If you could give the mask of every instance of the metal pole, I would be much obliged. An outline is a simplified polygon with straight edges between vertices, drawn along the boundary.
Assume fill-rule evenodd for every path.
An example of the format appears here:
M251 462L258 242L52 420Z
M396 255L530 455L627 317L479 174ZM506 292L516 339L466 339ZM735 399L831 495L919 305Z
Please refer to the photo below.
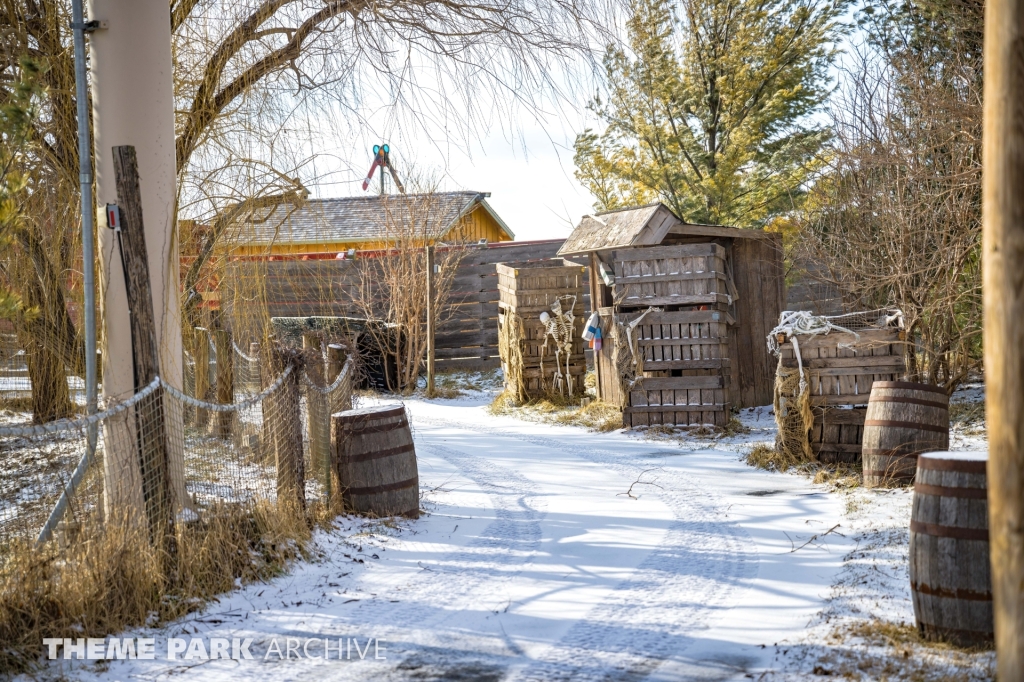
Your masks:
M93 180L91 158L91 142L88 111L88 88L85 55L85 26L82 0L72 0L72 12L76 91L82 229L85 347L85 373L86 411L88 415L96 414L97 405L97 390L94 252L94 224L95 208L92 193ZM95 450L97 438L97 424L91 422L87 428L87 446L86 457L91 461Z

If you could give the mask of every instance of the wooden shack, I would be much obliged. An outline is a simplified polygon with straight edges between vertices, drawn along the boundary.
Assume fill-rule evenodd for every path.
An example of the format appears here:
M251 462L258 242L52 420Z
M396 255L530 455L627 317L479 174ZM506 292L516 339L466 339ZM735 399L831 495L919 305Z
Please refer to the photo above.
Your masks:
M520 401L556 393L569 397L583 397L586 360L581 336L584 323L584 295L587 284L585 266L560 258L546 260L496 264L499 296L499 347L506 389ZM556 317L562 321L564 329L559 330Z
M780 375L794 373L802 366L813 417L813 425L808 436L811 452L818 461L829 463L856 463L861 457L864 422L872 385L876 381L899 381L905 373L906 333L902 326L902 320L888 311L871 311L822 318L845 330L813 335L796 334L800 358L798 362L792 338L780 333L778 338ZM789 400L796 400L796 390L791 390Z
M785 300L784 270L780 235L752 229L686 223L661 203L585 216L559 251L559 256L585 260L590 267L589 285L593 309L600 313L603 343L595 358L599 399L624 406L624 424L717 423L728 418L728 409L771 404L773 393L775 365L764 341L777 322ZM631 360L643 379L623 382L624 361L617 349L635 347ZM620 339L624 329L630 338Z

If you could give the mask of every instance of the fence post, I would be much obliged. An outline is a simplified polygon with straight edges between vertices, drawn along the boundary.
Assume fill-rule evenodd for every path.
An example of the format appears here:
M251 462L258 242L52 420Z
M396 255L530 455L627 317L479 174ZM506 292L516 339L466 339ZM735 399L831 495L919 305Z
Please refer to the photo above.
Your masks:
M277 473L277 493L278 503L296 501L299 509L305 509L305 470L303 456L303 440L300 403L300 376L302 369L302 354L278 344L266 344L272 370L272 381L289 367L293 370L278 390L266 399L270 402L268 414L264 413L265 433L272 445Z
M140 391L159 376L159 358L143 220L141 194L135 149L131 146L120 146L113 149L114 165L121 224L119 237L130 317L135 391ZM145 509L153 544L174 554L174 512L171 490L171 477L167 437L163 409L163 390L159 388L135 406L135 432Z
M302 335L306 372L310 385L306 386L307 424L310 446L310 465L329 493L330 483L330 443L329 424L330 414L329 395L315 389L327 385L324 375L326 364L323 354L323 337L320 333L313 332Z
M328 380L332 383L336 380L350 356L347 351L346 347L340 344L329 344L327 348ZM341 411L352 409L352 375L354 367L349 368L349 378L344 381L342 386L331 396L330 414Z
M1024 197L1020 191L1024 178L1024 132L1021 128L1021 112L1024 101L1024 6L1016 0L991 0L985 5L983 172L983 253L984 357L986 381L986 409L989 440L988 482L989 528L997 672L998 680L1024 680L1024 289L1021 285L1021 263L1024 258Z
M435 306L435 251L433 245L427 245L426 250L426 314L427 356L426 360L427 378L426 393L428 397L433 397L435 393L435 320L436 315Z
M210 397L210 382L209 378L210 368L210 346L207 327L196 327L193 331L194 350L193 355L195 367L195 398L204 401L208 401ZM194 422L197 429L205 429L208 421L208 411L203 408L195 407Z
M221 328L220 319L218 315L211 333L215 345L217 358L216 375L216 399L219 404L231 404L234 399L234 356L231 331ZM227 437L231 435L234 412L216 412L211 415L209 431L211 435L219 437Z
M248 370L247 374L249 385L245 388L248 390L254 387L260 387L260 366L259 362L260 352L260 344L257 342L251 342L249 345L249 353L250 361L248 365Z

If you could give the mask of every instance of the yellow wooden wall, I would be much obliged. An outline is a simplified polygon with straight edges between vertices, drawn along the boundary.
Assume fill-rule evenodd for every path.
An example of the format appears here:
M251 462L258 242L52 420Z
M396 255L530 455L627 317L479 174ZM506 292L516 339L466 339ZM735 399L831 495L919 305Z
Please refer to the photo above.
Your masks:
M232 255L249 256L278 255L298 255L305 254L339 252L354 248L358 250L376 250L386 248L390 245L383 241L325 241L320 242L300 243L277 242L270 246L263 244L244 244L235 246L231 250ZM457 235L449 233L448 238L456 237L461 241L477 242L481 239L486 239L490 242L499 242L512 241L512 237L505 232L494 218L481 206L477 206L470 214L464 217L462 226L454 227L453 232L458 231Z

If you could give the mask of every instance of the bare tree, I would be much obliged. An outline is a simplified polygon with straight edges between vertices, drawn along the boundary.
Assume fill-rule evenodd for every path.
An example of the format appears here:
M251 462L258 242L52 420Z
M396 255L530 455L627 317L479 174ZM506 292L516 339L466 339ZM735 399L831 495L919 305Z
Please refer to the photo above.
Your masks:
M366 328L384 354L396 358L397 376L387 376L388 387L404 393L414 390L427 350L427 287L425 246L429 244L436 246L433 314L435 329L450 317L455 302L450 296L458 266L466 252L464 238L468 225L468 217L461 217L450 229L446 229L452 217L448 201L434 191L428 192L384 198L378 226L382 240L390 247L359 262L359 286L353 293L353 302L367 320L374 322Z
M270 205L302 202L311 179L305 167L317 138L338 122L324 112L342 111L351 124L361 122L361 105L368 92L384 92L395 115L412 123L437 115L465 134L489 123L495 110L538 107L533 94L563 87L556 74L576 56L585 56L615 22L611 15L615 0L519 0L376 2L353 0L170 0L168 8L172 31L176 97L176 155L179 178L178 216L211 225L186 276L183 311L187 319L197 316L195 289L216 252L231 235L226 226L251 221ZM38 315L14 319L55 367L84 373L84 344L71 311L80 302L77 127L69 0L0 0L0 105L10 101L25 55L43 65L43 105L32 123L24 164L32 186L24 213L34 217L3 259L5 276L22 301L38 301Z
M855 64L846 71L846 87L834 101L831 113L834 138L828 171L816 184L805 215L798 259L815 265L810 274L841 291L847 308L895 306L903 310L912 342L908 350L908 372L912 378L941 385L951 392L981 363L980 193L982 108L980 50L954 49L943 51L915 49L910 36L897 34L857 53Z

